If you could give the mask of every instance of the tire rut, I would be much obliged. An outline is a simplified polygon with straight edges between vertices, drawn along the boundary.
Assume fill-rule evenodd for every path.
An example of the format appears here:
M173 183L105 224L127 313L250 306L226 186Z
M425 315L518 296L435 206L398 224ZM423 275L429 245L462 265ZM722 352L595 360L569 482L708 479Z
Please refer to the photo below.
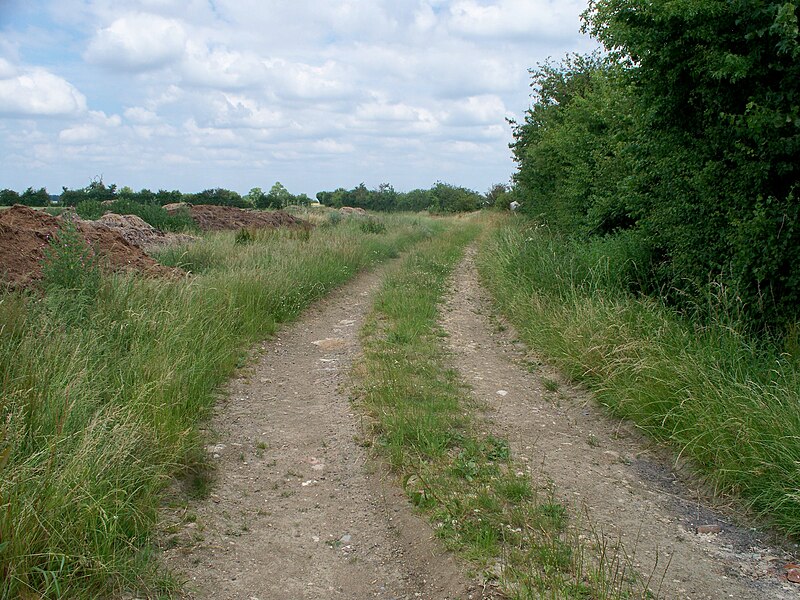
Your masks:
M769 545L765 536L738 526L703 503L701 492L690 489L663 459L664 454L630 425L609 418L584 389L560 381L556 373L539 364L530 372L530 356L509 326L491 321L492 307L488 293L481 288L475 266L476 249L473 245L455 273L441 318L458 369L479 402L485 403L491 429L508 440L517 459L527 463L534 481L554 484L556 498L572 509L587 536L601 530L609 541L621 540L634 566L646 578L653 575L651 588L660 588L659 597L689 599L779 599L800 598L799 587L780 579L781 568L789 559L788 552ZM697 526L720 526L719 534L697 534Z
M353 411L345 390L352 361L359 351L358 332L381 278L381 270L362 276L309 309L300 319L260 346L261 356L229 385L210 424L214 443L207 448L218 469L210 500L190 504L187 514L171 512L164 515L174 533L164 554L166 565L186 579L186 598L242 599L249 600L342 598L347 599L447 599L479 597L456 560L438 547L427 524L412 513L403 493L359 444L360 418Z

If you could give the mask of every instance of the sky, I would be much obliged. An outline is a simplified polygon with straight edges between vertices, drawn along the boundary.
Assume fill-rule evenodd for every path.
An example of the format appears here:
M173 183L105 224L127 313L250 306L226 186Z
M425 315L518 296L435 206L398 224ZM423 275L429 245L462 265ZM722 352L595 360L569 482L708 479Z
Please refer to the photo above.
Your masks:
M136 189L196 191L220 186L243 194L255 186L267 190L278 180L294 194L353 187L363 182L371 189L388 182L399 191L431 187L437 180L485 192L494 183L507 183L515 169L508 146L512 138L507 118L520 119L530 102L529 69L544 60L595 49L596 43L580 33L580 16L587 0L0 0L0 188L46 187L50 193L87 186L94 179Z

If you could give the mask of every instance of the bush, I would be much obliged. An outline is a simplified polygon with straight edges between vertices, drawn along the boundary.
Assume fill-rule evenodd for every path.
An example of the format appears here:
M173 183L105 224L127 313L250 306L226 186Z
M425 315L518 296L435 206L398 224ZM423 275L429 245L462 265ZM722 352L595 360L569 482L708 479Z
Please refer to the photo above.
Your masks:
M11 206L15 204L20 203L20 197L19 193L14 190L8 189L0 190L0 206Z
M800 173L795 157L800 137L796 123L797 61L781 53L769 39L778 29L756 27L774 18L760 9L751 15L741 3L727 3L707 21L695 18L695 7L666 9L663 4L604 0L594 3L593 24L604 41L628 52L636 67L615 58L573 56L556 65L546 63L533 70L534 102L521 124L515 124L512 149L520 169L514 178L526 212L564 233L586 239L632 230L641 246L638 256L650 260L642 289L704 319L695 311L721 286L740 299L741 315L753 332L787 333L800 319L800 208L796 196ZM739 75L725 71L730 65L714 70L684 42L691 34L707 43L712 54L727 42L750 39L743 47L753 60Z
M60 230L50 241L44 252L44 258L42 263L43 285L47 292L62 291L68 291L90 298L95 296L100 285L100 272L98 259L94 251L82 237L73 221L65 220Z
M246 228L242 228L237 231L235 235L234 242L236 245L243 244L248 244L254 241L254 236L251 230Z
M324 225L331 226L335 226L341 223L343 219L342 215L337 210L328 214Z
M248 202L244 199L237 192L221 188L216 188L212 189L207 189L201 192L190 195L189 201L194 204L206 204L226 206L231 206L241 208L246 208L250 206Z
M79 202L76 206L76 212L81 218L89 220L97 220L104 214L108 212L124 215L136 215L149 224L159 230L176 232L193 231L198 228L187 209L182 209L170 214L161 206L154 204L143 204L132 200L120 199L104 206L100 201L86 200Z
M75 205L75 210L79 217L86 220L98 220L108 209L102 205L100 201L92 200L82 200Z
M386 225L381 221L371 217L365 220L364 220L359 223L360 228L363 232L368 233L378 234L386 232Z

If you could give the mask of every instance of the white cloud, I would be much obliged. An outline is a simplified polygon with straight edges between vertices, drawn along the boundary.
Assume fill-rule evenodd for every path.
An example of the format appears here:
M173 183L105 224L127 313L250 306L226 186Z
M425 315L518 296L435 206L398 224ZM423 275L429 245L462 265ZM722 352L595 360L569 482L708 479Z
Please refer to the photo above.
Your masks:
M286 118L278 111L271 110L261 105L252 98L240 95L225 94L214 99L211 104L214 113L208 125L218 128L244 128L261 129L281 127L287 122Z
M502 99L496 95L482 95L469 97L460 100L447 103L448 112L445 123L460 126L484 125L503 122L507 112Z
M7 78L0 78L0 114L11 116L67 116L74 115L86 110L86 97L66 80L42 68L18 70L6 61L0 61L0 72Z
M319 99L346 98L354 93L347 68L334 61L327 61L320 66L316 66L300 62L292 62L281 59L272 59L267 62L269 73L269 79L268 83L273 85L272 92L279 97L312 100Z
M80 143L87 143L96 141L104 135L104 130L99 126L91 124L81 124L63 130L59 133L58 140L69 144Z
M142 13L133 13L118 18L107 27L96 32L85 53L86 60L109 68L138 72L161 68L179 59L184 52L187 42L186 33L182 24L174 19L166 19L157 15Z
M212 48L191 40L187 45L187 54L179 69L183 80L191 85L220 89L240 89L254 86L265 79L266 69L264 63L257 55L247 52L233 51L223 47Z
M123 114L127 120L133 123L146 125L156 123L158 122L158 115L152 111L142 107L128 107Z
M355 151L355 146L350 143L344 143L331 139L324 139L313 142L311 146L315 152L323 154L349 154Z
M0 57L0 79L9 79L17 75L18 71L16 67L12 63L7 60Z
M438 20L433 8L430 4L423 2L415 12L414 15L414 27L421 32L427 32L433 29L437 24Z
M435 115L429 110L425 108L401 103L391 103L379 101L359 105L354 116L354 126L360 122L367 126L372 126L376 124L385 125L387 134L399 132L395 128L398 124L404 128L406 132L415 132L432 131L438 128L439 123Z
M118 128L121 124L121 118L117 115L108 116L101 111L89 111L84 122L73 125L60 131L58 135L59 141L69 144L78 144L99 143L107 139L113 129Z
M475 0L458 0L450 6L449 25L453 31L467 35L502 39L511 36L534 36L547 39L561 39L574 37L577 18L585 8L585 3L574 0L501 0L497 2L486 3Z

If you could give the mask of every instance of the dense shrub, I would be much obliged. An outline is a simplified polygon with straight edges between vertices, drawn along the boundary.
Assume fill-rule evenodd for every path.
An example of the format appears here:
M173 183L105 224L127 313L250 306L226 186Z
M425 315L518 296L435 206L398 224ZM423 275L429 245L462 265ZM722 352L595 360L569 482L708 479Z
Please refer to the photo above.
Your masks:
M586 14L586 28L606 45L608 57L572 57L557 65L545 64L533 71L534 102L522 123L516 124L513 150L520 169L515 179L527 210L543 216L554 227L583 236L605 235L622 230L640 231L641 255L649 255L648 286L680 306L695 307L705 302L711 289L724 288L728 297L737 298L744 318L755 329L782 332L800 320L800 209L796 196L800 174L800 49L796 5L780 2L703 0L691 3L650 3L639 0L598 0Z
M19 197L19 202L22 204L33 207L44 207L50 205L50 197L45 188L40 188L36 190L29 186Z
M177 232L197 229L196 225L187 209L181 209L172 213L168 213L163 207L152 204L142 204L132 201L118 200L108 206L108 211L120 214L132 214L138 216L157 229L164 231L168 231Z
M101 277L98 258L92 249L83 238L72 221L66 220L62 223L60 231L50 240L48 247L44 251L44 257L42 264L43 286L48 293L67 292L74 296L84 296L88 299L94 298L99 288Z
M95 220L100 218L108 209L100 201L94 200L82 200L75 205L75 210L79 217L88 220Z
M206 204L237 207L241 208L245 208L249 206L248 202L243 199L241 195L234 191L228 190L221 188L205 189L198 193L188 195L188 201L194 204Z

